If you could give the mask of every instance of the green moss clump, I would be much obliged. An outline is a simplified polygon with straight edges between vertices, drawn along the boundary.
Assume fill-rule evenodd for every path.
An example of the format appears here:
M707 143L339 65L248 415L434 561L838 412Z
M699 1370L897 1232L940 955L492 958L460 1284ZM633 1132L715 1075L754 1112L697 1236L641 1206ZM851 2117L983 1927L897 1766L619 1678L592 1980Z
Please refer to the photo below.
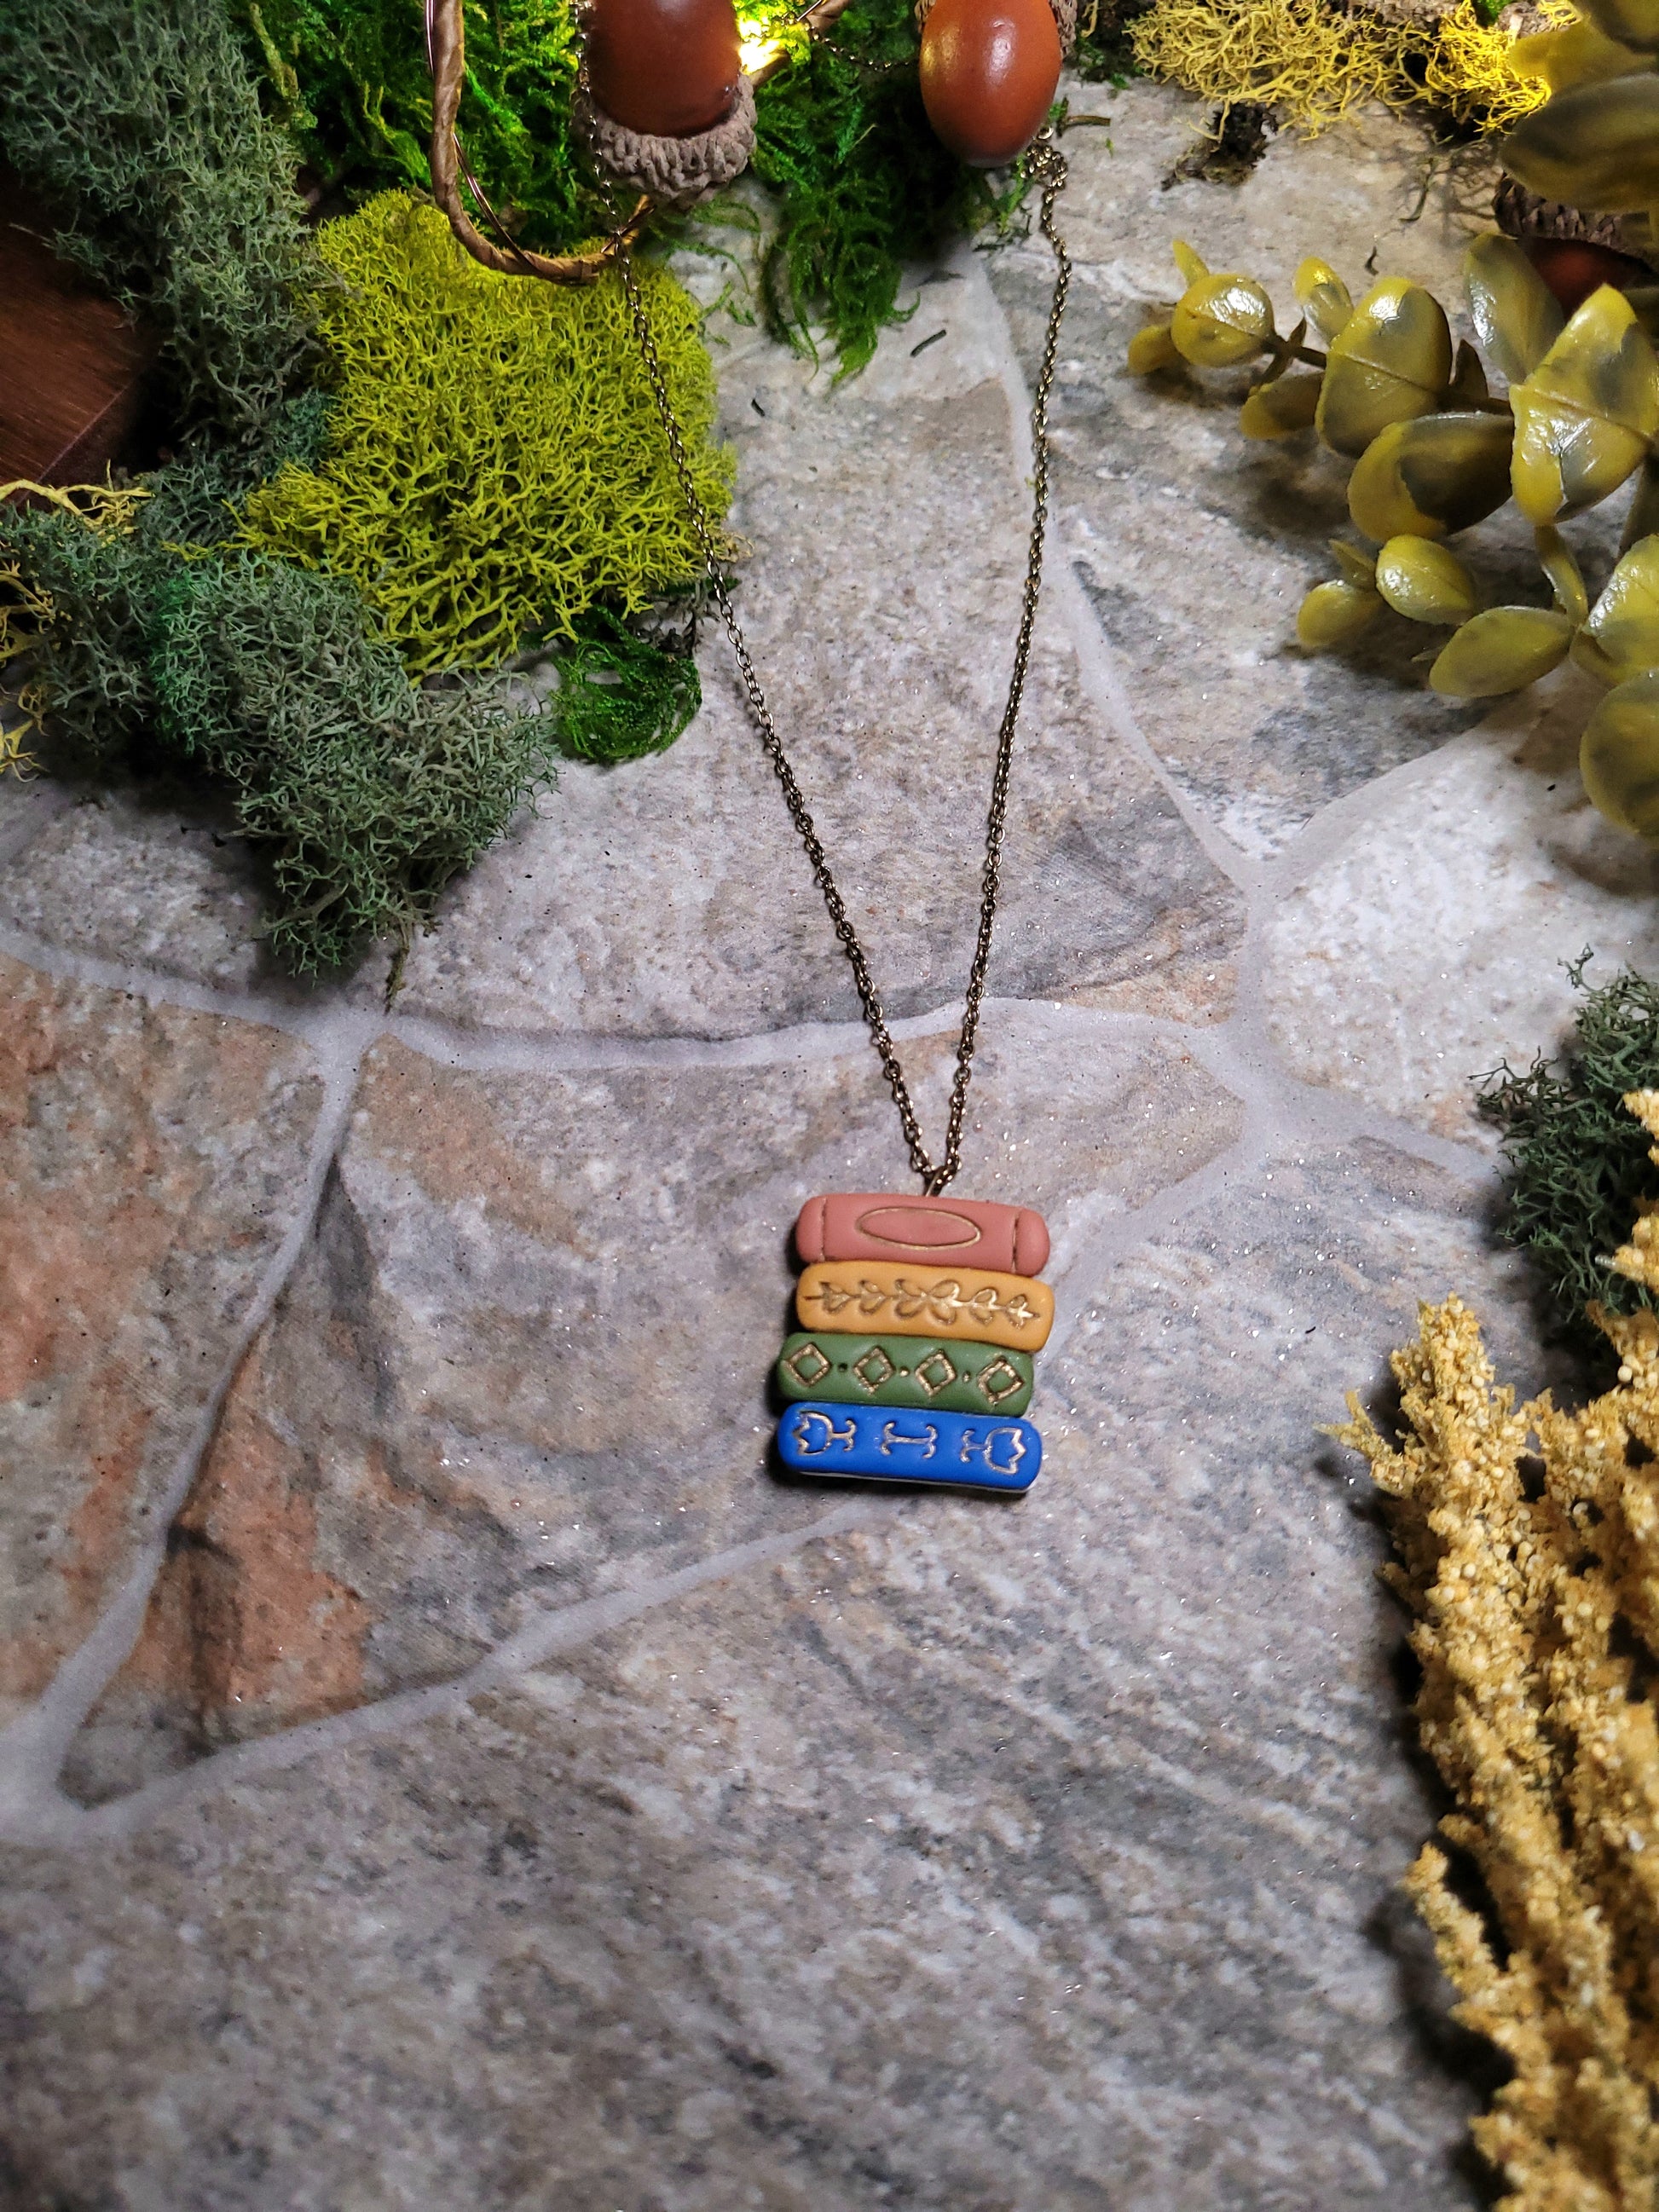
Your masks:
M204 0L6 0L0 10L0 137L11 165L61 213L67 227L58 243L122 301L143 313L160 335L162 359L185 425L210 424L234 439L251 438L297 375L308 339L295 289L311 268L289 143L262 118L252 78L222 9Z
M913 0L859 0L800 60L769 81L759 92L754 173L781 197L780 227L763 262L765 315L773 335L815 353L812 328L817 321L839 349L842 375L854 373L869 362L883 325L902 318L896 304L906 262L932 253L949 235L1007 224L1022 195L1018 182L1002 192L949 152L933 131L920 96Z
M1510 1172L1503 1228L1507 1239L1526 1249L1540 1272L1566 1333L1603 1356L1607 1340L1585 1317L1592 1300L1620 1313L1652 1303L1643 1290L1607 1265L1656 1182L1648 1135L1620 1103L1630 1091L1659 1086L1659 988L1627 969L1583 998L1565 1063L1558 1069L1540 1057L1523 1073L1504 1066L1483 1083L1480 1109L1500 1127ZM1569 972L1579 981L1583 963Z
M665 750L687 727L702 704L701 686L689 633L677 650L668 650L635 634L605 609L594 608L584 621L582 635L559 657L560 689L551 708L556 744L569 758L616 764Z
M670 463L617 276L581 287L550 287L487 271L464 253L437 210L388 193L319 234L319 252L337 281L316 303L335 391L325 459L318 470L284 469L254 493L243 511L241 541L355 581L415 673L501 660L529 633L574 636L582 615L599 599L635 612L660 591L694 581L703 565ZM722 516L732 495L732 463L710 440L716 392L695 303L665 271L641 261L637 274L700 495L710 516Z
M274 109L330 189L356 197L392 186L429 193L430 80L427 67L422 0L241 0L251 51L266 74ZM467 75L458 124L469 161L497 211L525 244L544 251L564 251L605 226L605 207L571 140L569 126L578 58L572 9L564 0L471 0L465 9Z
M301 972L337 968L376 936L407 937L429 915L441 887L501 834L523 796L546 775L549 731L544 718L510 711L500 679L417 689L349 583L240 550L216 550L169 536L181 524L211 531L227 479L222 464L202 461L186 483L167 484L140 507L135 528L101 528L60 508L0 511L0 549L50 605L33 672L57 740L70 755L143 769L185 763L228 785L241 830L269 855L274 887L265 933L285 963Z
M340 966L370 938L410 938L447 883L502 834L521 799L545 775L547 738L537 718L507 711L495 684L441 690L411 687L392 648L372 633L356 595L332 579L252 555L236 554L176 566L157 599L149 653L159 736L226 778L235 793L239 826L270 854L276 899L266 931L275 951L296 969Z
M1079 13L1077 41L1069 65L1087 83L1109 83L1120 89L1140 72L1129 34L1133 21L1151 5L1151 0L1086 0Z

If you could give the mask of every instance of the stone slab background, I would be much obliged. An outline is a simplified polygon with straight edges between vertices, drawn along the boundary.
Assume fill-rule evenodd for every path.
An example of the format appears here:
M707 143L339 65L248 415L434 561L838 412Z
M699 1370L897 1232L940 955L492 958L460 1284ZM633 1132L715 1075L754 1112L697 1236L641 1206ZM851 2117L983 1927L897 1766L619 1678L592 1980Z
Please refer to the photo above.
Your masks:
M1310 147L1280 138L1242 186L1164 181L1204 118L1175 93L1080 91L1112 124L1073 133L1064 221L1079 265L1055 404L1056 506L963 1188L1040 1205L1053 1224L1059 1323L1039 1375L1046 1470L1021 1504L785 1482L768 1469L766 1376L786 1319L788 1224L813 1188L903 1183L903 1156L852 994L717 641L704 649L705 712L667 757L612 772L573 769L451 896L388 1016L374 963L347 986L304 992L270 972L257 940L258 878L222 823L160 795L0 792L0 979L5 995L0 1528L1 2197L21 2212L1274 2212L1480 2203L1462 2138L1482 2078L1394 1887L1437 1809L1401 1733L1401 1644L1361 1485L1317 1433L1413 1328L1416 1300L1463 1289L1519 1382L1546 1373L1522 1274L1492 1236L1495 1165L1469 1079L1559 1042L1573 955L1653 964L1655 862L1589 809L1574 770L1575 678L1480 716L1426 696L1402 625L1353 662L1308 661L1286 640L1343 504L1334 464L1237 437L1228 385L1128 380L1123 345L1171 284L1170 234L1287 289L1304 252L1454 288L1479 179L1443 176L1414 125L1371 116ZM741 612L937 1128L975 908L981 814L1024 557L1028 390L1049 275L1035 240L916 270L918 313L844 386L727 319L714 325L750 564ZM1522 549L1497 524L1482 556L1502 574Z

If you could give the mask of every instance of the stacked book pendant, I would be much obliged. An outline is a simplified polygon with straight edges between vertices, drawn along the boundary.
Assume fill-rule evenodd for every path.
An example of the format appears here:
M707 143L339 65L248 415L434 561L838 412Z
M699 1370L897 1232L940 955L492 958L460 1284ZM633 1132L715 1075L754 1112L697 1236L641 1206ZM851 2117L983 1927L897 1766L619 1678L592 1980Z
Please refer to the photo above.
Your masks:
M795 1243L805 1268L795 1295L799 1331L787 1338L776 1373L787 1407L777 1434L782 1463L799 1472L1015 1492L1029 1490L1041 1467L1042 1438L1024 1415L1033 1390L1033 1358L1052 1328L1054 1295L1036 1277L1048 1259L1049 1237L1042 1217L1027 1208L939 1196L833 1194L808 1200L796 1224Z

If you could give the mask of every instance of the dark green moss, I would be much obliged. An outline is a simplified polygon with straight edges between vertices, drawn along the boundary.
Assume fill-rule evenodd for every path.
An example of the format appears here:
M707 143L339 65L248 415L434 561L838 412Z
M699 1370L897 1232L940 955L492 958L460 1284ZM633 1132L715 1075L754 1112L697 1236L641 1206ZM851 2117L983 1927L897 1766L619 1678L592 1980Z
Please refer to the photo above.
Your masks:
M1129 39L1129 28L1137 16L1145 13L1152 0L1085 0L1079 12L1078 38L1070 66L1086 83L1109 83L1120 88L1140 72Z
M427 65L423 0L234 0L252 56L266 78L269 102L329 191L356 200L392 186L429 192L430 81ZM495 0L465 9L467 74L458 126L469 161L499 214L526 246L562 251L607 226L607 208L568 129L577 64L572 10L564 0Z
M131 532L104 531L57 508L0 514L0 551L15 556L55 609L37 655L55 741L71 761L145 770L185 765L229 787L240 829L268 855L273 890L265 932L279 957L301 972L338 968L376 937L407 938L430 914L442 886L500 835L525 794L546 775L550 733L544 718L511 710L501 678L417 688L349 583L244 551L198 550L189 559L163 534L193 513L209 528L223 477L204 460L189 485L171 484L146 504Z
M44 195L64 223L61 247L155 330L179 420L186 427L205 424L234 439L251 439L296 378L307 349L307 328L295 300L308 258L289 143L262 118L253 81L218 0L6 0L0 10L0 143L24 182Z
M1607 1265L1611 1255L1627 1240L1642 1200L1659 1192L1659 1172L1649 1157L1650 1139L1620 1103L1629 1091L1659 1086L1659 988L1628 969L1599 989L1587 991L1577 1018L1573 1041L1559 1067L1540 1058L1522 1073L1504 1066L1485 1080L1480 1099L1481 1111L1499 1127L1510 1172L1503 1220L1505 1237L1529 1253L1567 1334L1603 1356L1607 1342L1585 1316L1592 1300L1622 1313L1651 1303L1642 1290ZM1583 962L1571 971L1579 983Z
M838 349L842 374L854 373L870 360L883 325L904 317L897 301L907 263L932 254L951 236L1007 225L1022 194L1017 181L1000 191L986 174L958 161L933 134L921 102L917 69L919 46L911 0L857 0L824 36L813 40L806 58L770 80L760 91L754 173L781 197L780 225L763 262L765 318L773 334L810 353L817 326Z
M606 610L594 607L586 615L579 639L559 656L560 688L551 709L556 744L568 758L614 764L666 749L686 728L702 705L700 681L688 634L676 650L667 650L641 636Z

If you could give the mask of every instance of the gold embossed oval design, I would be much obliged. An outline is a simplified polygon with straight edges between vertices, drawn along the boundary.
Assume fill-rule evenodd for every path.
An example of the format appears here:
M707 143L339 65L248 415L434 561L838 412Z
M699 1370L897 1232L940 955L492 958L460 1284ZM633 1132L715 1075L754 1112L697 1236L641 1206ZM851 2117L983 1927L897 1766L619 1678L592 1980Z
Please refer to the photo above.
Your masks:
M869 1209L856 1219L855 1231L875 1243L902 1248L944 1250L965 1249L981 1241L982 1232L979 1225L969 1218L947 1208L903 1207L887 1206Z

